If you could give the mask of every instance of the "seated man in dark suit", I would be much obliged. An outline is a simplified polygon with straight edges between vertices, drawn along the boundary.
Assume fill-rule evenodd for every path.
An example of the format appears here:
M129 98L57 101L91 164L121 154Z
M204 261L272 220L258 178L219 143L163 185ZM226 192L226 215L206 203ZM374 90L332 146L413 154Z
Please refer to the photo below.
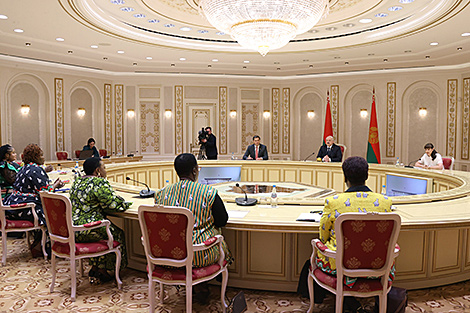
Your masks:
M325 144L321 146L316 157L319 158L324 162L341 162L342 160L342 152L340 147L334 144L334 140L333 136L328 136L325 140Z
M268 160L268 154L266 145L260 144L260 136L256 135L253 138L253 144L248 146L246 151L243 157L244 160Z

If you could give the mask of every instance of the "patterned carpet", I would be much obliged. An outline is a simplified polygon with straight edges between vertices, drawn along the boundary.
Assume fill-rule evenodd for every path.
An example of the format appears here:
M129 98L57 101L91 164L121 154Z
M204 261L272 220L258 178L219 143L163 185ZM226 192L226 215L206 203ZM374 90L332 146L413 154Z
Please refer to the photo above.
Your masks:
M39 258L32 259L24 239L8 239L7 265L0 268L0 313L7 312L30 312L34 313L69 312L148 312L148 289L147 279L144 273L128 269L121 272L123 283L122 291L118 290L115 283L109 283L101 285L91 285L86 277L78 278L77 297L76 303L70 300L70 280L68 262L62 260L58 263L57 283L54 294L48 293L51 281L50 264ZM437 288L409 291L409 304L405 312L410 313L470 312L470 280L462 283ZM244 290L249 312L289 313L306 312L309 301L293 293L271 292L252 290ZM185 294L184 287L178 290L168 285L165 289L165 303L157 306L156 312L185 312ZM193 312L209 312L213 313L222 312L219 299L220 288L216 286L210 286L211 296L207 305L193 303ZM334 312L334 298L328 297L324 303L316 307L315 312ZM368 312L372 312L373 300L363 300L363 307ZM230 287L227 292L227 296L230 300L240 290Z

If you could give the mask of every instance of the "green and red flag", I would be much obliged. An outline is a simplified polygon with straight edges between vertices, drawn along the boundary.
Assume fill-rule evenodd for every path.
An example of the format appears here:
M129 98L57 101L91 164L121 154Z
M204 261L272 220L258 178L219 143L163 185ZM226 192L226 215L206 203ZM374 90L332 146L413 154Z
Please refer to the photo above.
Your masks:
M380 164L381 162L380 152L379 135L378 130L377 117L375 99L375 87L373 91L372 101L372 105L370 123L368 140L367 153L367 159L366 157L368 163L376 163Z
M329 91L327 91L327 103L325 119L324 131L323 138L323 144L325 144L327 136L333 136L332 119L331 115L330 102L329 95Z

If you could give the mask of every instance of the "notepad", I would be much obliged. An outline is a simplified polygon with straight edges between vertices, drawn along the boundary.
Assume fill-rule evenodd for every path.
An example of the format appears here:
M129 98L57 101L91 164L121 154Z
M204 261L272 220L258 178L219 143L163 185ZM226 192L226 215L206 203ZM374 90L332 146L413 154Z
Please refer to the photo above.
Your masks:
M315 213L301 213L299 217L295 220L298 221L302 221L315 222L319 222L321 218L321 214Z
M229 216L229 218L244 218L248 213L248 211L241 211L227 210L227 212Z

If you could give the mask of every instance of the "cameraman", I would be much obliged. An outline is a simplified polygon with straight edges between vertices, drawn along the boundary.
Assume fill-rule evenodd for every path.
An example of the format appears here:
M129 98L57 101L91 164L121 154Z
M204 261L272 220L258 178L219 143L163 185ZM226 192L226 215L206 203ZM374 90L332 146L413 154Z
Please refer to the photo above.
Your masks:
M210 127L206 127L205 130L207 135L206 139L202 139L200 140L205 147L207 159L211 160L217 160L217 155L218 155L216 143L216 138L212 132L212 128Z

